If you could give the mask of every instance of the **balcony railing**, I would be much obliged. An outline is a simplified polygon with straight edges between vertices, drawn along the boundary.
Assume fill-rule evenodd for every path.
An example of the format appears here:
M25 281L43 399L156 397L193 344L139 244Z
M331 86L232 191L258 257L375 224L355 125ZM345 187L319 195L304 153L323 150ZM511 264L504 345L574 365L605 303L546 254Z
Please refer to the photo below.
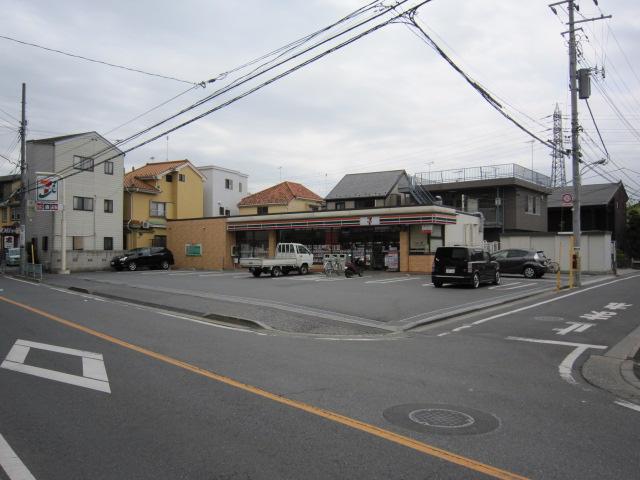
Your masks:
M551 178L545 175L522 166L515 164L501 164L501 165L473 167L447 170L416 173L414 176L416 185L436 184L488 180L504 178L514 178L524 180L545 187L550 188L551 184Z

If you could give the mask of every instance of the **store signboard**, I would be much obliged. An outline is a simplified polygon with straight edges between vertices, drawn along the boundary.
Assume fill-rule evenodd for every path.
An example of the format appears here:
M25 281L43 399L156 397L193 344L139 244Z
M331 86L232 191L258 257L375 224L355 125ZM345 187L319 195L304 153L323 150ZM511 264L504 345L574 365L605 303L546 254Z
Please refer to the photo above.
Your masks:
M359 222L360 226L367 226L380 225L380 217L378 216L369 216L365 217L360 217Z
M433 231L433 225L431 224L425 224L421 225L421 232L425 234L431 234Z
M59 178L51 174L41 173L36 173L36 195L35 210L41 212L60 211L62 206L58 202L58 184Z

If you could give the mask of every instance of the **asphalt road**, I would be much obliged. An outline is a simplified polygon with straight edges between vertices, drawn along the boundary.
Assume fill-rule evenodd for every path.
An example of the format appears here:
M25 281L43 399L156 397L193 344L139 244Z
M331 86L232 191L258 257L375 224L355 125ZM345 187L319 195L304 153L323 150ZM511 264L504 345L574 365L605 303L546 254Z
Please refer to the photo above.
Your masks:
M638 307L634 302L640 278L630 277L608 284L439 323L416 332L361 341L278 335L220 327L172 314L0 278L0 360L9 355L14 363L67 373L84 381L102 378L94 356L85 369L81 356L101 353L110 393L0 367L0 433L35 478L194 478L198 479L325 478L517 478L636 478L640 467L640 412L616 404L613 396L584 382L579 368L589 354L600 354L604 349L586 346L562 373L559 368L580 345L611 347L638 325ZM73 355L32 346L22 360L13 349L18 340L80 350Z

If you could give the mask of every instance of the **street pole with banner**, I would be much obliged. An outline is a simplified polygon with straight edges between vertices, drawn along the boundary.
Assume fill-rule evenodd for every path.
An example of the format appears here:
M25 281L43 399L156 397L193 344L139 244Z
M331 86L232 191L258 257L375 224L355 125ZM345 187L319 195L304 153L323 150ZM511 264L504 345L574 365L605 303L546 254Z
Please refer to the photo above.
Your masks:
M62 216L61 237L61 267L62 273L66 273L66 247L65 243L66 229L64 202L59 203L59 189L61 182L60 178L52 173L36 172L36 195L35 210L39 213L50 213L61 212ZM53 240L55 245L55 235Z

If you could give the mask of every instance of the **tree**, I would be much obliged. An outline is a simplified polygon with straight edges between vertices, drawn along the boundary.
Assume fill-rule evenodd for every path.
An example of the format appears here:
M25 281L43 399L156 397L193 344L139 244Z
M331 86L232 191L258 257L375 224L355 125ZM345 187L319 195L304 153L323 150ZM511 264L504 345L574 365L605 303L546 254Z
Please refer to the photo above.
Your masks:
M627 226L626 237L628 254L633 258L640 259L640 204L636 204L635 206L629 208L627 214Z

